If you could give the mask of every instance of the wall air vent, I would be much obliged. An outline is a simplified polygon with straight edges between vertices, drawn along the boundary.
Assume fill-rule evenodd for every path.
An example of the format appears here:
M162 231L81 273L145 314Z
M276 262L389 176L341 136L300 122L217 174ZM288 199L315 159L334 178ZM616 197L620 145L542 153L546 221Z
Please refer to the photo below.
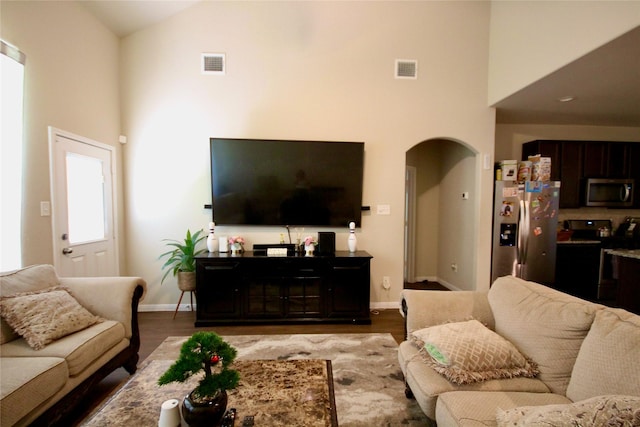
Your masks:
M395 62L395 79L417 79L418 65L418 60L411 60L397 59Z
M225 75L225 54L213 53L202 53L202 63L201 68L202 74L208 74Z

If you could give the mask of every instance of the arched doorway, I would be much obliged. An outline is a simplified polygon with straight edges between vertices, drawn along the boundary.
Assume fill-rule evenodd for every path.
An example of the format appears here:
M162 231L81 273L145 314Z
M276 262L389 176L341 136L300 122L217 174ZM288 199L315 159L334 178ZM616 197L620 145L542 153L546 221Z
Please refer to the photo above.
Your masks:
M404 275L405 283L435 281L451 289L467 289L475 283L476 260L475 247L477 232L477 206L474 195L477 191L477 153L462 142L445 138L439 138L422 141L406 152L405 217L405 261Z

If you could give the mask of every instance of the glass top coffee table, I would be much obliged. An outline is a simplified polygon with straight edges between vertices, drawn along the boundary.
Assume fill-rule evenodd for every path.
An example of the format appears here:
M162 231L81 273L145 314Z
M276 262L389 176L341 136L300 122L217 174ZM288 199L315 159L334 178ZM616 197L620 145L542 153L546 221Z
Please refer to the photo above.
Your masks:
M254 416L255 427L262 426L288 426L329 427L338 426L333 383L331 360L236 360L232 366L239 371L241 377L239 386L233 390L229 390L227 409L236 408L236 419L235 426L241 426L244 416ZM85 426L103 426L124 425L157 426L162 403L172 398L181 401L196 385L199 377L193 377L182 383L173 383L162 386L157 386L157 380L174 361L170 360L152 360L147 363L102 405L81 424ZM183 419L183 426L187 426Z

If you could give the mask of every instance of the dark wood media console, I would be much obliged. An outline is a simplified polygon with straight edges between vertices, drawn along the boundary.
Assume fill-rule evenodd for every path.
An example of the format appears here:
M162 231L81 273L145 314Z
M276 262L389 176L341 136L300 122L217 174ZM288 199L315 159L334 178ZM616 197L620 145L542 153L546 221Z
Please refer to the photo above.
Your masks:
M362 250L352 254L346 251L337 251L333 256L275 256L257 255L253 252L246 252L240 255L206 253L196 258L196 284L197 306L195 326L203 326L228 324L273 323L342 323L370 324L370 261L372 256Z

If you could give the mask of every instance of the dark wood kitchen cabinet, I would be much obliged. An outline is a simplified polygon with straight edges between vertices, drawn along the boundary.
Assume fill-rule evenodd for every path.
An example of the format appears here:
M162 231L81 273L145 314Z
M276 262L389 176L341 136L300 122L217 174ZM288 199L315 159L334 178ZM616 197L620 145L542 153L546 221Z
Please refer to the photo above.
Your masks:
M585 299L597 302L598 292L600 253L600 243L586 244L578 244L563 242L558 242L556 250L556 271L555 282L553 287L563 292Z
M583 166L583 158L584 148L581 142L567 141L543 140L538 140L523 144L522 155L522 159L525 160L529 157L537 154L551 158L551 180L562 182L560 191L559 208L572 208L579 207L580 201L580 190Z
M566 141L561 143L561 155L559 164L561 186L560 193L560 208L573 208L580 207L583 170L583 164L584 146L579 142Z
M196 291L197 297L196 326L224 324L271 323L347 323L370 324L369 304L370 300L370 255L362 250L353 254L339 251L335 255L306 257L302 256L271 257L254 254L250 252L235 256L230 254L208 253L196 257Z
M606 175L607 178L626 178L629 174L629 169L630 165L629 158L631 144L620 142L609 142L607 145L607 152ZM640 168L640 164L636 165Z
M640 142L596 141L536 140L523 144L522 153L522 159L526 160L530 155L540 154L551 159L552 170L551 179L562 181L559 204L560 208L580 208L584 190L584 182L586 178L632 178L640 183ZM640 197L635 197L634 207L640 207Z
M539 154L544 157L549 157L551 160L551 180L556 181L560 180L560 168L555 167L560 163L560 157L561 141L547 140L537 140L523 144L522 151L522 160L528 160L528 156L534 156Z
M606 178L607 150L607 144L604 142L590 142L584 143L583 172L583 177L596 178Z

